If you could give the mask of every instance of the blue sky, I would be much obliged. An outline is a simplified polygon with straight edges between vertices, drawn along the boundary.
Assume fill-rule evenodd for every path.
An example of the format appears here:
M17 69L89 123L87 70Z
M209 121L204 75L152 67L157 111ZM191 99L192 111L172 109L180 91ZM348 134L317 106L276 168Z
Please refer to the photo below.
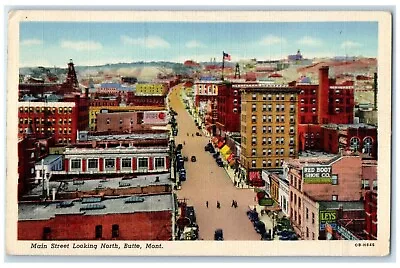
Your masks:
M266 23L167 23L138 22L116 23L82 22L76 23L66 22L22 22L20 26L20 67L38 65L64 67L71 57L77 65L93 65L111 63L141 61L169 61L182 62L187 59L192 59L198 61L207 61L211 58L221 59L223 50L232 55L232 61L251 58L264 59L277 59L286 58L288 54L295 54L298 48L306 58L342 55L376 57L378 49L378 22L302 22Z

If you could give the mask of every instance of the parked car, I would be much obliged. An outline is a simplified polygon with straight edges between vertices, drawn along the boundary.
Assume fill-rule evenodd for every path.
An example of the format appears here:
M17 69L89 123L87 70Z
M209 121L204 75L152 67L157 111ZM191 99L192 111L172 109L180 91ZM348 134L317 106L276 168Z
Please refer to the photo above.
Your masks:
M266 230L264 222L260 221L256 221L252 224L254 224L254 229L255 229L257 233L262 234L266 233Z
M204 149L206 151L210 151L210 148L207 146L205 146Z
M217 165L220 167L223 167L224 165L222 161L217 161Z
M270 229L268 232L261 234L261 240L267 241L271 241L272 240L271 235Z
M196 136L203 136L198 132L196 132Z
M182 181L186 181L186 171L183 169L182 168L179 172L179 179Z
M215 152L215 151L214 147L211 146L209 150L210 153L214 154Z
M219 152L217 152L213 154L213 156L216 160L219 156Z
M248 212L247 210L247 215L249 219L253 222L255 221L259 221L259 217L257 212L253 210L249 210Z
M196 162L196 156L192 156L191 158L191 162Z
M223 236L223 230L221 229L216 229L214 235L214 240L221 241L225 240L224 239Z
M184 161L188 161L188 157L186 156L184 156L183 159Z

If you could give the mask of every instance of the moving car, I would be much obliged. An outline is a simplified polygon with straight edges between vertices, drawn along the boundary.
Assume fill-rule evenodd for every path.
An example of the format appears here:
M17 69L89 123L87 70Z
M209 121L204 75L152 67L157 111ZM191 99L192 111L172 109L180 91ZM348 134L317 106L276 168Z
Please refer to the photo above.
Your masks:
M216 229L214 235L214 240L221 241L225 240L224 239L223 236L223 230L221 229Z
M191 162L196 162L197 158L196 160L196 156L192 156L191 158Z

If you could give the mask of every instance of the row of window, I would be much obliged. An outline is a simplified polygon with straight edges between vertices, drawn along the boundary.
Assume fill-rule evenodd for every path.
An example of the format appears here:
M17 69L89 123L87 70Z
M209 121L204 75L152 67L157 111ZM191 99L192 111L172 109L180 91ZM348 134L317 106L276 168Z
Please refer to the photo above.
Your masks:
M101 225L96 225L95 228L95 239L102 239L103 237L103 226ZM43 240L50 240L52 239L51 235L52 231L50 227L44 227L43 230ZM119 225L118 224L114 224L112 225L111 236L113 238L118 238L120 235L119 229Z
M273 98L271 94L262 94L264 95L260 95L262 96L262 100L272 100L272 98ZM285 95L283 94L280 95L278 94L275 95L275 100L285 100ZM258 94L252 94L252 100L257 100L257 96L261 96ZM295 100L295 96L293 95L294 94L290 95L290 100L293 101Z
M268 167L272 167L273 162L270 160L262 160L262 167L264 168ZM275 167L278 167L283 165L284 161L284 159L276 159L275 162ZM253 168L257 168L257 162L256 160L252 160L251 163L251 167Z
M35 112L37 113L46 111L50 112L54 112L58 111L58 113L72 113L72 107L59 107L58 109L55 107L20 107L19 110L19 112L23 113L24 112L26 113L31 112Z
M262 149L262 155L264 156L269 155L267 156L272 156L272 149L264 149L266 148ZM276 156L280 155L284 155L285 153L285 149L281 148L279 149L275 149L275 154ZM253 148L252 151L251 155L253 156L257 156L257 150ZM289 148L289 153L290 155L294 155L294 148Z
M273 109L271 104L267 105L268 104L263 104L262 107L262 111L265 112L272 112ZM285 106L284 104L278 105L280 104L276 104L275 111L278 112L284 112L285 110ZM257 104L252 103L252 112L256 112L257 110ZM290 112L294 112L295 110L295 105L291 104L289 110L290 108Z
M35 133L46 134L44 133L51 134L55 134L56 132L55 128L54 127L52 128L46 128L48 129L42 128L36 128L35 131L36 129ZM59 128L58 130L58 134L72 134L72 132L71 128ZM19 132L20 134L24 133L24 129L23 128L19 128Z
M273 119L273 116L271 115L262 115L262 122L265 123L272 123ZM284 123L285 121L285 116L281 115L276 115L275 118L275 122L278 123ZM257 117L256 115L252 115L251 120L252 118L252 123L255 124L257 123ZM295 123L295 119L294 115L291 115L289 118L289 122L291 123ZM244 120L243 122L245 122Z
M34 118L36 119L28 118L19 118L19 123L22 124L29 124L33 123L34 120L35 124L45 124L46 122L52 124L50 123L54 124L56 123L56 119L54 118L47 118L47 120L46 120L43 118ZM58 120L58 124L72 124L72 118L61 118Z
M116 169L116 158L107 158L103 160L105 169ZM137 158L137 165L138 169L149 169L149 158ZM87 159L87 170L98 170L99 166L99 159ZM156 157L154 160L154 169L165 169L165 159L160 157L160 158ZM132 169L132 158L122 158L120 166L123 169ZM71 170L78 169L80 170L82 167L82 159L71 159L71 165L70 163Z
M261 141L262 141L261 145L272 145L272 137L263 137ZM285 141L284 137L276 137L275 140L275 144L277 145L281 145L285 143ZM256 146L257 144L257 139L256 137L252 137L251 142L253 146ZM289 139L289 145L294 145L294 137L291 136Z
M272 126L262 126L262 133L264 134L268 133L272 134L273 133L273 129ZM275 126L275 133L285 133L285 127L283 126ZM252 126L252 134L256 134L258 133L257 128L257 126ZM293 134L294 134L294 127L290 127L289 130L290 133Z
M371 189L370 182L368 179L365 179L361 180L361 189L371 190L378 190L377 189L378 187L377 180L373 180L373 182L372 189Z

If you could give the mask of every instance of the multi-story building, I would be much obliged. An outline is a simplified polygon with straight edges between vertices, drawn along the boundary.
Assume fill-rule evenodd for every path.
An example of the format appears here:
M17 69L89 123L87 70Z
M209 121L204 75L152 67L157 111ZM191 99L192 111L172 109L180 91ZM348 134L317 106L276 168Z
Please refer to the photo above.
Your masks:
M314 202L334 202L332 203L345 202L351 208L351 202L360 202L363 196L362 187L362 156L349 154L333 155L322 153L311 152L306 155L300 155L299 159L290 159L287 163L287 171L289 183L290 201L289 200L290 214L290 219L296 232L307 239L313 239L317 239L316 230L318 222L316 214L316 210L323 210ZM314 234L314 238L311 235L307 237L307 229ZM354 204L360 210L359 204ZM310 216L312 224L309 222ZM343 216L342 219L349 218ZM326 230L319 230L324 232Z
M88 127L88 102L87 95L83 96L76 94L72 95L66 95L57 99L57 101L49 101L51 97L39 99L35 101L19 101L18 106L19 110L18 115L19 125L18 123L20 137L24 136L24 130L30 128L35 137L42 138L54 137L56 143L61 144L75 143L77 135L77 130L86 130Z
M154 83L143 84L145 83L140 83L136 85L136 89L135 94L137 96L166 96L168 92L168 88L166 84L162 83L152 84Z
M65 200L62 202L49 202L45 203L35 202L20 202L18 206L18 239L21 240L172 240L172 218L174 211L174 199L171 193L159 194L135 196L124 196L107 198L97 197L87 197L76 200Z
M354 81L346 81L338 85L335 79L329 79L329 67L324 66L319 69L319 84L315 84L300 82L301 83L292 82L288 84L300 90L298 106L299 136L299 140L300 150L318 149L320 145L319 139L320 131L319 126L327 124L352 124L354 117Z
M261 178L260 170L281 167L284 161L290 158L297 158L298 146L296 141L297 131L297 98L298 90L284 85L261 85L238 85L237 88L241 90L241 154L240 158L241 166L245 169L249 179L258 177Z

